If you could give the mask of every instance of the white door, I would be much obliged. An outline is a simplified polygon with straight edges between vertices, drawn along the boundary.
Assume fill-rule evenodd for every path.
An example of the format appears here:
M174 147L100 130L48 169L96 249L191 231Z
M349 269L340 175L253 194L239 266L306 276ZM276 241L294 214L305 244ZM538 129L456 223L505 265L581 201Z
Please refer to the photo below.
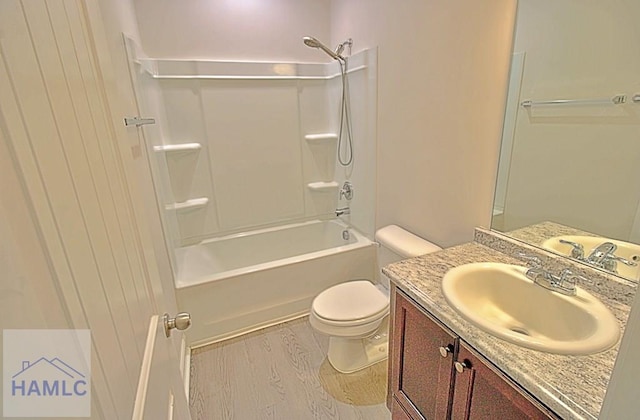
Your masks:
M0 187L0 225L7 234L0 239L2 280L0 284L2 308L19 308L1 321L2 329L43 328L89 329L91 333L91 419L128 419L132 417L142 364L148 351L149 321L166 312L175 314L174 290L158 279L154 247L136 199L137 193L128 176L133 157L123 145L124 127L113 126L114 104L107 99L111 94L105 80L112 70L105 66L109 52L98 42L106 37L97 30L96 5L90 0L0 0ZM169 381L153 379L157 375L180 379L180 368L175 345L166 337L158 336L150 362L159 368L148 379L146 404L165 407L163 418L168 418L169 406L177 419L190 418L183 386L174 387L171 395ZM173 339L180 341L180 333L175 333Z
M186 398L186 386L179 372L175 369L167 369L167 364L171 365L178 360L175 349L165 335L165 322L163 317L153 316L150 321L145 353L144 355L135 406L132 420L186 419L190 418Z

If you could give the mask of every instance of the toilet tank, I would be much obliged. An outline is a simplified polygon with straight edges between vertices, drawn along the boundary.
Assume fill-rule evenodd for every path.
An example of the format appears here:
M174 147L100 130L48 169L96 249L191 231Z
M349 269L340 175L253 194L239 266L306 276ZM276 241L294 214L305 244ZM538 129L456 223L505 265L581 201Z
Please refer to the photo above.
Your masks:
M389 288L389 279L384 276L381 271L382 267L397 261L441 250L442 248L396 225L388 225L376 231L375 238L379 244L378 251L378 269L380 278L380 282L384 287Z

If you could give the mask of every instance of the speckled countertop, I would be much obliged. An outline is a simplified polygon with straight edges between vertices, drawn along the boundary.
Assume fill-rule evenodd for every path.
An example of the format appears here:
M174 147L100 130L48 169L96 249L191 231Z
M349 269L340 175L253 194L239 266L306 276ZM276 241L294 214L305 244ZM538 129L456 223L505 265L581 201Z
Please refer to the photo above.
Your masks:
M449 269L463 264L488 261L524 265L520 260L477 242L473 242L392 264L382 269L395 285L437 318L510 377L564 419L597 419L617 354L619 343L613 348L601 353L585 356L556 355L523 348L487 334L464 319L448 305L442 293L441 282L444 275ZM597 278L593 285L585 288L598 297L609 308L619 321L623 333L635 287L624 281L618 281L610 276L603 278L596 272L592 278Z
M503 233L508 236L531 244L540 245L545 241L553 237L565 235L596 236L601 236L592 233L556 223L553 222L546 221L518 229Z

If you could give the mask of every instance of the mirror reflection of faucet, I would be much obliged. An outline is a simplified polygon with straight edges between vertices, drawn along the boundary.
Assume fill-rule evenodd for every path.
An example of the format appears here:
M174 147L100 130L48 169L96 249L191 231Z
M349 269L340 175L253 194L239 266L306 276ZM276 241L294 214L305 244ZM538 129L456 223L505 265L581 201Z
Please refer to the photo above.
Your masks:
M563 239L559 239L559 242L564 244L569 245L572 247L571 253L571 257L576 259L583 260L584 258L584 248L582 244L567 240Z
M612 273L617 274L617 263L620 262L628 266L637 266L636 262L628 260L614 254L617 249L617 245L611 242L604 242L592 249L588 256L585 257L585 254L583 245L578 243L563 239L558 242L572 246L571 257L584 262L598 268L601 268Z

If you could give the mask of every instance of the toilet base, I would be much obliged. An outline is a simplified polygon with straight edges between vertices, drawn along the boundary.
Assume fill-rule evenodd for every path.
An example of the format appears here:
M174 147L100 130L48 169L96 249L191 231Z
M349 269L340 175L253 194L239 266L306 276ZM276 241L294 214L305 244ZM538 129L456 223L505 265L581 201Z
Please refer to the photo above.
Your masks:
M388 333L388 316L379 329L371 336L357 339L331 336L329 339L328 358L331 365L338 371L342 373L352 373L370 366L388 358L388 346L389 342Z

